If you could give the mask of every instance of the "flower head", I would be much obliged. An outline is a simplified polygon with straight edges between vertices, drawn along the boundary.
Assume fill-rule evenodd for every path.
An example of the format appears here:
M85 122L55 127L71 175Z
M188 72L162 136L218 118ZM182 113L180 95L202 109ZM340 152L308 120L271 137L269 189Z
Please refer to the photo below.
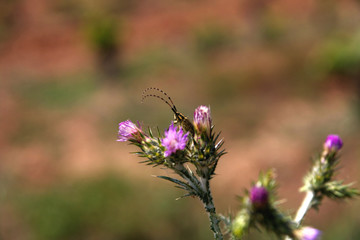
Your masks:
M204 106L202 105L195 109L194 116L194 125L197 130L201 133L202 132L208 131L211 127L212 122L211 117L210 107Z
M134 140L141 141L142 139L141 135L142 131L140 127L136 126L134 123L129 120L126 120L126 121L119 123L119 126L118 137L117 141L123 141Z
M166 150L164 153L164 156L167 157L174 153L178 150L183 150L185 149L188 138L188 133L184 134L183 129L182 130L181 126L177 132L177 128L174 125L174 123L172 123L167 131L165 131L165 136L166 137L161 140L162 145L165 146Z
M269 194L266 188L261 186L254 186L250 191L250 200L252 204L255 208L262 208L266 206L267 206L269 198Z
M324 149L328 151L337 151L341 149L343 145L343 143L341 139L338 135L335 135L331 134L333 135L328 135L328 136L324 144Z
M319 240L321 237L321 231L317 229L310 227L304 227L296 231L296 235L299 239L300 240Z

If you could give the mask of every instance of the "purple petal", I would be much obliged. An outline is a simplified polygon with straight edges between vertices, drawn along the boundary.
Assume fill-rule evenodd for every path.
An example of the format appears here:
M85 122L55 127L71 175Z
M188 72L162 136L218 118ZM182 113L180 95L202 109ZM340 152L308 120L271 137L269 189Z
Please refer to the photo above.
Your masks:
M117 141L127 141L130 139L135 138L135 135L140 132L141 132L141 129L134 124L134 123L129 120L126 120L126 121L119 123L118 137Z
M328 150L335 151L337 151L341 149L343 145L343 143L341 139L338 135L331 134L330 136L329 134L324 144L324 148Z
M202 105L195 109L194 116L194 124L198 131L201 132L205 131L211 128L211 120L212 122L210 108Z
M268 195L269 195L267 190L265 187L261 187L255 186L251 189L250 194L250 200L254 207L263 207L267 205L268 203Z
M180 127L178 131L173 122L172 123L167 131L165 131L165 136L166 137L161 140L162 145L166 148L166 151L164 152L164 156L167 157L174 153L178 150L183 150L185 149L188 138L188 133L184 134L182 128Z
M300 229L298 235L300 240L319 240L321 236L322 232L320 230L310 227L304 227Z

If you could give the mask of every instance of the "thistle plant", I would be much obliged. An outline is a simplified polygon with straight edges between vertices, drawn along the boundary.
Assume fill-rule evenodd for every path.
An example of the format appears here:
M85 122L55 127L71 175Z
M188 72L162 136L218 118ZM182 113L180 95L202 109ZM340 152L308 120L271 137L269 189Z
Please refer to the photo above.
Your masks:
M186 192L181 198L190 196L198 198L203 204L210 221L210 228L216 240L221 240L226 237L230 239L241 239L252 229L264 229L281 239L313 240L320 239L321 231L309 226L303 226L302 222L306 214L311 208L318 209L323 199L327 198L341 200L354 197L359 195L359 191L350 184L345 184L341 181L332 179L339 161L339 152L343 145L341 138L336 135L329 135L324 143L322 152L313 162L312 168L304 178L304 184L300 190L306 193L305 197L294 218L284 213L280 208L276 193L278 188L273 169L259 175L258 180L254 182L249 190L245 190L244 195L239 197L240 209L234 216L226 216L217 214L210 187L210 181L215 175L216 167L220 159L226 152L222 147L224 142L220 137L220 133L215 133L210 107L206 106L200 106L194 110L194 117L192 122L176 111L175 106L168 104L174 112L177 120L186 119L186 127L176 125L172 122L162 135L159 130L156 137L150 127L146 133L140 124L135 124L129 120L119 123L118 141L126 141L140 149L135 154L145 159L141 162L148 165L159 166L172 170L178 177L156 176L162 179L172 182L177 187Z
M180 179L164 176L157 176L173 183L178 187L186 191L186 194L181 197L192 196L199 198L204 205L205 209L209 216L210 223L210 227L214 234L215 239L224 239L219 225L220 220L216 212L215 207L210 189L210 181L214 175L218 161L225 152L221 148L224 142L219 139L219 134L214 133L211 119L210 108L205 106L200 106L195 111L193 124L195 130L193 135L189 132L185 132L182 127L176 127L173 122L164 133L164 137L155 137L151 129L146 133L142 130L141 126L137 126L129 120L119 123L118 141L127 141L141 149L135 154L146 159L143 162L149 165L162 166L172 170L180 177ZM190 165L194 166L195 172L191 170Z

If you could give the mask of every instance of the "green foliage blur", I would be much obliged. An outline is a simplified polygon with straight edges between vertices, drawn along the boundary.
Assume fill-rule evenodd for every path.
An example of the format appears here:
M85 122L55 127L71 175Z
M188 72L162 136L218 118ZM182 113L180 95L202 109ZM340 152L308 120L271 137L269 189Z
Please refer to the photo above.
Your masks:
M113 174L109 174L82 180L78 180L52 186L51 189L32 191L28 189L18 189L11 200L15 202L17 215L23 216L23 220L26 225L28 239L45 240L51 239L55 240L66 239L117 239L126 240L145 239L152 240L179 239L211 239L211 233L207 231L206 215L200 216L195 212L194 199L182 200L175 200L179 192L172 189L163 189L159 187L149 188L141 182L134 183Z
M217 52L219 52L225 49L231 45L231 32L224 27L223 26L219 26L216 24L209 24L208 22L208 25L203 27L195 32L194 35L195 35L194 40L196 46L196 50L202 55L208 56Z

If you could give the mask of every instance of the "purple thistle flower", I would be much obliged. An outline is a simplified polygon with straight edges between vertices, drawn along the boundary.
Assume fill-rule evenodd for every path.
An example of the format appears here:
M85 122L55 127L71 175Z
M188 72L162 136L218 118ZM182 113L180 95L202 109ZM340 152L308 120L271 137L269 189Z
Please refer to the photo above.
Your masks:
M255 208L261 208L265 207L268 203L269 198L269 194L266 188L264 187L254 186L250 191L250 200L252 204Z
M202 132L209 131L207 130L211 128L212 121L211 116L210 107L204 106L202 105L195 109L194 116L194 125L197 130L201 133Z
M328 136L324 144L324 149L328 151L337 151L341 149L343 145L343 143L341 139L338 135L335 135L331 134L333 135L328 135Z
M188 135L189 133L184 134L183 129L182 130L181 126L177 132L177 127L175 127L173 121L172 123L167 131L165 131L165 136L166 137L161 140L162 145L165 146L166 150L164 153L164 156L167 157L174 153L178 150L184 150L186 146L186 144L188 140Z
M140 127L136 126L134 123L129 120L126 120L126 121L119 123L119 126L118 137L117 141L123 141L121 142L127 141L132 139L140 142L142 139L141 135L142 131Z
M323 233L319 230L311 227L304 227L299 230L297 230L296 234L299 239L300 240L319 240L321 237L321 233Z

